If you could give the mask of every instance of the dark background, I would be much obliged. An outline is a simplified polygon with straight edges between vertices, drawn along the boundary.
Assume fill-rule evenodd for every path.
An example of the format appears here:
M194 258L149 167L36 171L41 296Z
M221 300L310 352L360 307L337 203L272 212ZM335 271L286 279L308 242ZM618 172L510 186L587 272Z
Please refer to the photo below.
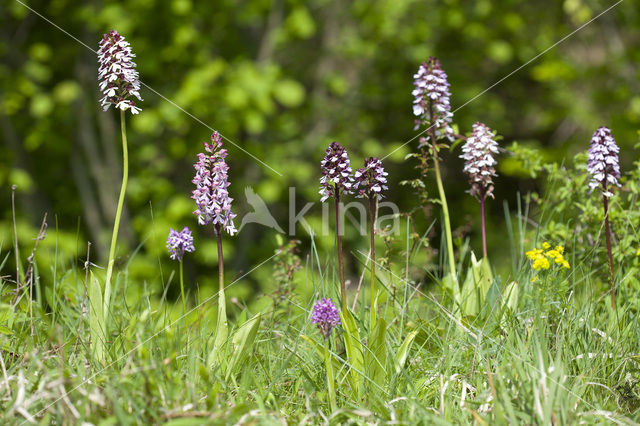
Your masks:
M192 227L198 249L184 261L188 286L214 290L217 258L212 230L198 229L190 196L196 156L213 127L281 173L281 177L228 143L231 187L238 227L244 213L251 211L243 192L248 185L265 200L282 227L287 229L288 187L296 187L298 211L308 200L316 203L307 221L319 231L321 222L318 191L319 163L329 142L336 139L348 149L355 169L367 156L385 156L415 136L411 104L412 74L429 55L438 57L449 76L454 111L616 2L580 0L496 1L307 1L263 0L251 1L129 0L125 2L52 0L23 2L95 50L103 33L114 27L131 43L143 84L142 114L128 118L130 181L118 252L120 266L130 260L128 277L158 288L176 266L169 260L163 245L169 228ZM12 248L11 185L16 183L17 224L22 257L28 256L44 213L48 213L49 234L37 253L45 287L54 271L63 284L74 276L63 272L84 260L87 240L91 240L94 263L105 263L121 177L119 120L116 111L101 112L97 82L97 55L15 0L0 0L0 241L3 260ZM626 0L464 107L453 116L462 134L469 132L474 121L482 121L504 137L500 144L507 148L513 141L538 149L543 159L569 163L574 154L587 149L592 132L600 125L610 126L620 147L633 154L621 156L622 169L631 167L640 115L639 31L640 3ZM532 180L518 162L507 154L500 156L494 201L489 203L489 252L506 254L503 205L505 199L513 210L517 194L542 189L544 179ZM228 281L270 257L277 246L274 230L249 224L238 236L224 238ZM443 154L444 180L455 229L468 225L473 249L479 251L478 203L468 195L458 148ZM417 146L416 140L385 159L391 189L389 198L405 212L416 206L416 195L398 182L416 177L415 162L403 158ZM271 264L267 264L232 289L232 295L246 299L272 284ZM366 250L368 240L348 228L345 247ZM317 239L321 254L331 256L334 239L329 235ZM296 237L303 240L303 261L309 249L309 234L299 225ZM349 275L353 278L361 266L348 255ZM13 260L10 256L0 274L14 275ZM509 268L510 262L492 261L496 269ZM426 185L437 196L433 178ZM423 233L428 222L416 224Z

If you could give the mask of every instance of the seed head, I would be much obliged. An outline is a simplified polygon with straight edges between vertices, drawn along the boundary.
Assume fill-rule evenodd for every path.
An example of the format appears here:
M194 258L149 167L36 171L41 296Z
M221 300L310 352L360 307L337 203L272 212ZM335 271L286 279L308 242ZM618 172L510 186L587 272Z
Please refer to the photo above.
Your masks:
M603 195L608 198L614 195L609 190L609 185L620 186L618 179L620 179L619 157L618 159L619 149L608 127L600 127L593 134L588 154L588 160L587 169L591 176L591 180L589 186L591 191L600 186L601 186Z
M389 174L383 168L381 160L375 157L370 157L365 160L364 168L357 169L354 176L355 180L354 189L357 191L358 197L363 197L380 199L383 198L382 191L388 189L386 176Z
M171 259L181 261L185 252L191 252L195 251L192 234L189 228L185 226L182 231L179 232L171 228L167 239L166 246L169 252Z
M427 61L421 64L416 74L414 74L414 90L411 92L414 97L413 106L413 112L416 118L414 130L419 128L422 124L428 127L434 126L435 130L436 138L446 138L451 141L454 141L453 130L451 126L453 115L451 111L449 85L446 72L441 68L440 62L434 57L430 57ZM426 135L420 138L420 146L434 141L429 141L430 134L427 131Z
M197 187L192 193L192 197L196 202L197 208L193 213L198 215L198 225L206 225L211 223L218 228L224 230L231 235L237 232L233 222L235 215L231 210L232 199L229 195L227 188L229 184L228 179L228 166L225 161L228 152L222 148L222 142L221 137L217 131L211 135L211 143L204 142L205 153L198 153L198 162L194 164L196 174L192 181Z
M321 186L319 193L322 195L321 202L323 202L330 197L335 197L341 193L348 194L353 193L354 179L352 175L352 170L347 152L341 145L336 142L332 142L327 149L324 157L321 162L322 176L320 180Z
M136 65L131 59L136 56L131 51L130 44L116 30L112 30L105 34L99 44L98 55L99 68L98 72L99 86L104 95L100 102L105 112L111 104L125 112L128 108L133 115L142 111L131 98L136 98L141 101L139 76L136 70Z
M317 325L321 333L326 340L329 337L333 328L341 324L338 309L330 299L323 298L315 304L311 322Z
M495 133L483 123L477 122L473 125L473 131L462 148L463 154L459 157L465 160L464 171L469 177L471 188L468 192L479 200L489 197L494 198L493 193L494 188L492 178L497 176L495 169L496 161L492 155L498 153L498 145L495 139Z

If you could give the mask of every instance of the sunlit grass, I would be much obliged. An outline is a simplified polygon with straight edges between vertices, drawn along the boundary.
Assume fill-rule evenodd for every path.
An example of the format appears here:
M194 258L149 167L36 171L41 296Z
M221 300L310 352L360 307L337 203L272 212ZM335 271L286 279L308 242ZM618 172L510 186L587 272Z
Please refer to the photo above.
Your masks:
M84 271L60 267L56 276L65 281L55 305L33 303L34 333L31 337L28 298L21 297L14 311L7 301L2 306L2 355L0 394L3 421L18 424L32 421L71 424L87 421L97 424L105 418L119 424L175 422L185 424L273 421L314 424L330 421L432 423L589 423L638 421L637 409L640 403L638 369L640 336L637 321L638 300L621 291L618 309L612 311L608 302L606 282L590 269L591 258L576 259L565 253L572 265L569 271L553 271L531 284L534 271L522 257L521 246L532 247L533 241L524 238L525 232L515 231L513 251L518 275L496 276L476 317L457 316L452 299L435 280L431 285L405 280L404 268L414 255L411 249L392 259L391 270L378 262L377 279L383 291L378 312L388 325L384 342L385 364L383 380L368 376L366 370L360 372L364 391L358 397L351 387L349 364L344 351L342 327L335 330L331 338L331 354L335 377L338 411L331 411L322 348L314 345L323 339L310 321L310 310L318 295L338 296L333 256L312 251L295 275L289 303L271 304L271 295L263 295L262 323L241 367L229 374L207 362L215 340L217 293L205 297L191 293L193 309L183 316L181 301L167 301L168 285L177 286L176 278L163 284L161 293L154 292L155 284L129 281L126 269L117 274L104 364L92 356L87 312L90 306L85 294ZM354 311L361 336L367 336L369 313L360 302L370 298L364 285ZM518 282L518 302L514 310L504 304L500 294L513 279ZM230 321L230 337L255 312L252 308ZM15 290L7 280L2 281L3 301ZM350 252L364 267L368 253ZM409 246L405 236L394 244L401 248ZM469 251L463 247L460 258L468 263ZM512 259L495 259L493 263L505 262L509 271ZM513 217L517 229L524 219L517 215ZM222 355L232 358L235 347ZM411 334L410 345L402 345ZM397 298L389 297L393 287ZM133 291L137 297L124 297Z

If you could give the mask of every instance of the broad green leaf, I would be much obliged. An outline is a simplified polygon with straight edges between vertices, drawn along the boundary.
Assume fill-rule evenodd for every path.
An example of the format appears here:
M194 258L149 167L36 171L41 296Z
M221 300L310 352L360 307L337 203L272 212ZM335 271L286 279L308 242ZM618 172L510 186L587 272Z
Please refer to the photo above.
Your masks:
M361 394L362 386L362 374L364 365L364 361L362 344L359 338L359 333L355 319L349 310L340 312L341 319L344 329L344 339L347 358L347 362L350 367L349 381L350 381L352 387L358 396Z
M452 295L455 302L456 306L454 314L459 315L459 310L458 306L460 306L462 298L460 292L459 286L456 280L452 279L452 278L448 273L442 280L442 284L445 289Z
M368 378L382 387L385 383L386 375L387 354L386 349L386 329L387 325L385 319L382 317L377 319L376 324L370 335L365 356L366 373Z
M216 331L213 348L208 357L208 365L211 367L221 364L224 360L226 353L226 345L228 337L228 324L226 312L226 303L224 290L220 290L218 294L218 311L217 316Z
M514 280L508 284L505 288L502 297L503 310L507 308L513 311L517 309L518 300L519 286L518 282Z
M418 330L415 330L408 334L404 341L398 350L395 357L395 370L398 375L403 368L411 346L416 337L418 333Z
M374 299L373 304L370 311L370 325L369 323L370 331L370 337L372 334L373 330L375 327L377 315L378 307L378 301L380 296L380 292L378 290Z
M487 293L493 281L493 277L488 259L484 258L478 261L473 252L471 254L471 263L468 269L462 289L462 305L463 315L468 316L477 316L484 302Z
M5 323L9 329L13 328L14 323L16 319L16 312L11 304L6 303L2 303L0 306L0 322Z
M246 359L252 350L255 339L261 320L261 313L258 313L238 327L232 338L232 355L227 367L227 371L225 380L228 380L232 372L241 366L242 362Z
M92 353L97 361L104 363L105 357L105 335L103 308L102 289L98 279L91 272L90 276L88 292L89 306L89 323Z

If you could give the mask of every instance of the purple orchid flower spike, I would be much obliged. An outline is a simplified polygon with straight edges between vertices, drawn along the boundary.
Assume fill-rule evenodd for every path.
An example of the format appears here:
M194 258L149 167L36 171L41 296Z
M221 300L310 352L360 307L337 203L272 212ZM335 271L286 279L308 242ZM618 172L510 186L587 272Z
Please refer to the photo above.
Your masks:
M185 252L191 252L195 251L193 236L190 229L185 226L182 231L179 232L171 228L167 239L166 246L169 252L171 259L181 262Z
M198 224L202 226L213 224L216 230L224 230L230 235L234 235L237 231L233 222L236 215L231 210L231 203L234 199L230 197L227 189L229 185L228 178L228 166L225 161L228 152L222 148L222 142L220 134L216 130L211 137L211 143L204 142L205 153L198 153L198 162L194 164L196 174L192 181L197 187L192 193L192 197L196 202L197 208L193 213L198 216Z
M329 337L333 328L341 324L338 310L330 298L323 298L315 304L311 322L317 325L321 333L326 340Z
M105 34L99 44L98 55L99 68L98 77L100 81L99 86L104 95L100 102L105 112L112 105L123 111L130 110L132 114L138 114L141 110L132 99L136 98L141 101L139 75L136 69L136 64L131 60L136 56L132 52L130 45L116 30L112 30Z

